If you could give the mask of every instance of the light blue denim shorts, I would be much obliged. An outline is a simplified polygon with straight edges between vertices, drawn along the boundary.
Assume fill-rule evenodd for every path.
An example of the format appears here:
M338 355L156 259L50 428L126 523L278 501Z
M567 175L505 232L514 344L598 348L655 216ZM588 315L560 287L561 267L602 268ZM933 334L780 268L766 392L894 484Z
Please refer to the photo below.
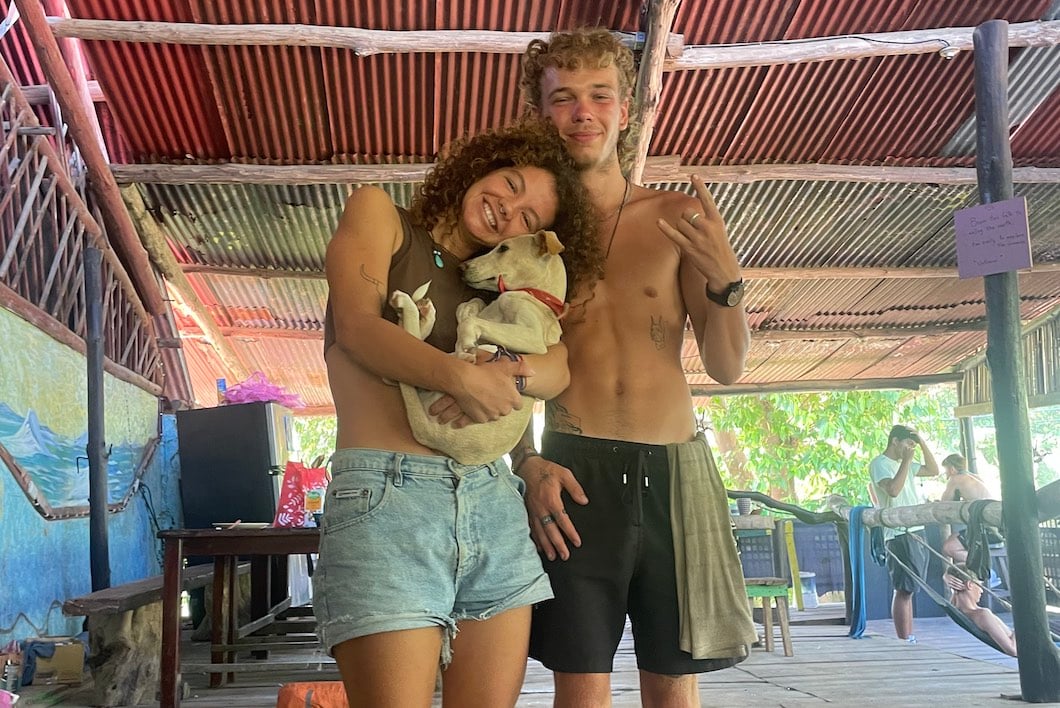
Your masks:
M437 626L445 628L441 661L447 665L451 656L450 643L460 620L485 620L504 611L549 599L554 595L531 539L523 498L524 482L510 472L503 460L483 465L464 466L447 457L418 455L368 449L342 449L332 457L332 479L325 498L319 559L313 578L315 611L321 642L330 654L335 645L354 638L382 632Z

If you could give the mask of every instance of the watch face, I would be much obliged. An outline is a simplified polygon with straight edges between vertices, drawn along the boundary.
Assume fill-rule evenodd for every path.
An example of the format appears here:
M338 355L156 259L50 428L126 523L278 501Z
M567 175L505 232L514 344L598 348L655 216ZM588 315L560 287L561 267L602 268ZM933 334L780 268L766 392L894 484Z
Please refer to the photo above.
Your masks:
M728 290L726 299L728 306L733 307L739 304L742 299L744 291L744 284L742 281L732 284Z

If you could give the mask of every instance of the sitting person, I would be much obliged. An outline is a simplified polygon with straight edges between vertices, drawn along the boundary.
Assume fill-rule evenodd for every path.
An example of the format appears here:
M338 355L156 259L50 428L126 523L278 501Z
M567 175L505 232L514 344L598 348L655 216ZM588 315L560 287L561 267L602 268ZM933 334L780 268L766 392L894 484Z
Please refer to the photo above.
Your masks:
M947 484L940 501L970 501L993 498L993 495L981 478L967 471L967 461L962 455L954 453L946 457L941 463L947 478ZM968 545L965 528L960 528L946 538L942 546L943 553L950 557L957 563L965 563L968 556ZM990 543L999 543L1004 540L995 532L991 532Z
M984 589L978 580L973 579L963 565L949 566L943 576L943 581L952 592L951 603L972 621L975 625L988 634L1003 652L1014 657L1018 655L1013 631L989 609L979 605Z

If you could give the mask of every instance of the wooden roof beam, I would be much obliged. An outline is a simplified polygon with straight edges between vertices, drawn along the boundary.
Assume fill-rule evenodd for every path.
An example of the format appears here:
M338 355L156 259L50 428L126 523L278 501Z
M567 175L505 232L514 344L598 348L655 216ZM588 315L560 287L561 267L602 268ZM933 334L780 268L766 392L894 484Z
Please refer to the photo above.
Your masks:
M26 99L30 105L46 105L51 102L53 94L50 86L45 84L21 86L21 89ZM94 102L105 102L106 98L103 94L98 81L94 80L88 80L86 84L90 98Z
M814 392L891 389L905 389L916 390L924 386L958 382L963 377L961 372L895 378L867 379L818 380L783 381L757 384L735 384L727 386L695 385L690 387L693 396L744 395L748 394Z
M427 31L391 31L297 24L214 24L74 19L51 17L47 20L55 36L97 40L200 45L312 46L346 48L361 56L384 53L439 52L471 52L521 54L531 39L547 39L550 33L449 30ZM667 59L662 70L675 71L775 65L887 56L938 53L946 59L972 49L972 27L941 28L723 45L685 46L681 35L670 35L666 40ZM1060 20L1051 20L1009 24L1009 42L1011 47L1046 47L1060 44ZM632 47L634 35L625 34L625 42Z
M747 280L826 280L925 279L931 278L944 279L958 278L957 268L937 267L865 267L744 267L742 271ZM297 270L278 268L246 268L197 264L179 264L183 273L224 276L249 277L264 279L284 278L310 280L325 280L323 271ZM1023 273L1051 273L1060 272L1060 263L1038 263L1029 271L1019 271Z
M972 50L973 27L937 28L881 33L852 34L829 37L722 45L686 46L681 56L667 61L666 69L670 71L694 70L779 65L840 60L852 60L874 57L938 53L943 59L951 59L960 52ZM1060 44L1060 20L1014 23L1009 26L1009 47L1048 47Z
M228 342L210 313L206 309L185 275L180 269L164 235L147 210L139 191L134 187L124 187L121 194L128 209L128 213L139 232L139 239L164 277L176 292L214 350L225 368L225 376L232 380L244 381L251 373Z
M423 180L433 163L377 165L267 165L232 163L215 164L112 164L110 170L118 184L146 183L165 184L211 183L216 184L325 184L416 183ZM762 181L820 181L931 184L976 184L976 168L948 167L862 166L826 164L796 164L705 166L682 165L679 160L671 157L648 157L645 162L641 183L688 183L691 174L698 174L708 183L750 183ZM1014 182L1033 184L1060 184L1060 168L1021 167L1013 169Z
M346 27L297 24L222 24L75 19L48 17L47 21L56 37L72 37L91 40L222 46L291 46L345 48L360 56L400 53L474 52L498 54L522 54L533 39L549 40L550 32L513 32L478 30L389 31ZM667 51L672 56L679 56L683 50L683 35L671 35L667 41ZM628 46L633 46L636 38L632 33L617 33Z

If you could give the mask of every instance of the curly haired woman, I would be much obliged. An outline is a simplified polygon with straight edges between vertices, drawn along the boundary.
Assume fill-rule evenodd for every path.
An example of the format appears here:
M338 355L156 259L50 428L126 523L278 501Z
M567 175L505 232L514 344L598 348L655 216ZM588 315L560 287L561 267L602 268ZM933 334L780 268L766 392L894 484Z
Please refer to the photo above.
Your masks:
M430 173L408 212L397 206L384 190L368 186L352 191L327 253L326 268L330 291L325 333L325 357L338 420L337 450L323 518L320 563L313 581L321 641L338 662L351 706L430 706L440 659L442 664L444 705L514 706L525 674L532 604L553 595L530 537L520 482L502 461L467 467L415 442L398 388L383 382L398 381L449 394L470 424L497 419L522 405L514 377L526 377L526 394L545 399L557 395L568 383L565 348L561 343L543 355L474 365L453 356L457 305L475 294L461 281L460 263L510 237L544 228L552 228L566 247L563 254L571 283L590 284L600 275L602 258L593 236L594 215L575 166L553 128L541 122L527 122L458 142ZM430 338L421 342L400 328L386 299L395 288L410 292L428 280L438 319Z

